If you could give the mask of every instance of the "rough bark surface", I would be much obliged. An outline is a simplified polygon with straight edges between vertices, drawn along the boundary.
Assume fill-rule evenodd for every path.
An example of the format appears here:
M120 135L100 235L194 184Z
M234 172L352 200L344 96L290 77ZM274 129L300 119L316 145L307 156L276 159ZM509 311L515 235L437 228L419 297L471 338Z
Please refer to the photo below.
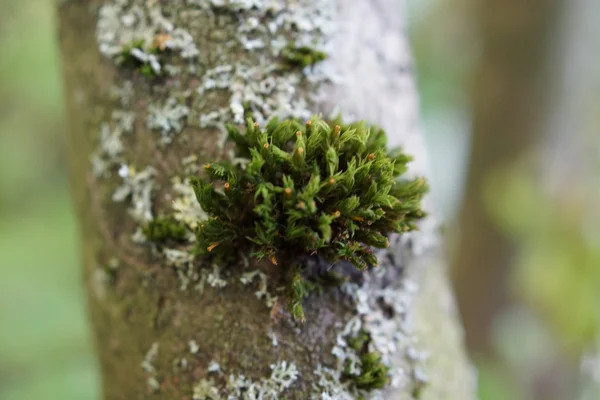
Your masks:
M79 213L90 315L102 373L104 399L189 399L252 398L249 378L259 390L290 399L326 398L435 399L468 399L474 397L473 374L463 352L462 336L444 266L439 256L435 222L430 217L419 233L395 239L393 249L380 255L385 261L382 271L368 275L364 285L327 290L306 300L306 324L294 323L276 300L265 306L265 298L279 294L271 281L262 288L257 280L243 283L236 268L217 270L190 262L182 266L167 257L166 252L135 238L136 229L151 217L166 213L178 197L171 179L186 176L184 158L196 154L195 165L228 156L227 149L219 146L222 136L217 124L200 123L217 106L228 108L230 99L222 92L197 94L208 73L218 66L236 61L252 65L264 62L263 55L238 46L240 15L249 10L216 4L247 4L253 2L115 0L105 2L64 0L59 7L61 47L69 116L70 169L74 199ZM365 119L386 128L394 145L400 144L416 158L413 174L425 175L426 158L418 130L418 103L411 72L411 58L403 31L402 12L396 1L337 0L333 17L337 28L331 32L330 57L325 66L336 72L318 85L320 96L309 96L317 86L308 71L306 79L291 80L295 99L304 99L310 113L340 111L345 117ZM118 65L99 50L98 24L104 6L128 7L133 4L143 11L162 7L165 17L188 33L201 54L174 58L169 62L183 71L152 79ZM390 386L381 391L357 392L346 383L322 379L322 367L338 373L349 355L345 338L360 327L370 332L374 347L392 367ZM185 115L167 117L175 131L156 129L149 121L155 108L167 104L171 98L185 106ZM90 162L118 127L121 147L101 164ZM302 12L312 1L276 1ZM257 265L250 265L246 271L270 272ZM263 108L265 118L279 114ZM123 110L133 119L124 123ZM305 117L300 110L289 116ZM264 2L256 0L254 8L260 8ZM150 171L146 181L139 174ZM151 209L143 208L149 197ZM130 191L117 196L119 189Z

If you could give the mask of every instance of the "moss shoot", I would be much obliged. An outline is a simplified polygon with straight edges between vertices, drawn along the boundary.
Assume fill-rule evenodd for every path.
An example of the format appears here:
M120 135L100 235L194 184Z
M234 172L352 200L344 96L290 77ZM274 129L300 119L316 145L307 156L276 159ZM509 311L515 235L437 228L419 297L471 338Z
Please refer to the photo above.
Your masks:
M420 203L427 188L424 179L398 179L406 170L410 157L399 150L388 152L385 131L362 123L344 124L337 120L330 124L316 117L304 124L296 120L271 120L264 129L249 119L245 134L235 127L229 126L229 137L235 143L238 156L250 159L245 168L227 163L210 163L204 166L209 179L194 177L190 179L200 206L210 216L197 231L197 252L202 255L211 254L224 257L242 252L258 259L266 258L280 267L291 288L291 309L297 318L302 319L301 300L309 291L301 275L301 259L316 253L331 263L344 260L363 270L377 265L378 261L371 248L386 248L389 243L387 237L392 232L405 232L416 229L415 222L424 216Z
M144 236L151 242L160 243L165 243L170 241L179 242L185 241L188 233L187 226L171 217L167 217L165 218L156 218L149 222L143 229Z
M157 54L164 50L164 48L155 43L150 47L146 49L145 42L143 38L124 45L118 59L120 65L134 69L144 76L151 78L161 75L161 72L158 60Z
M350 374L347 370L344 374L344 379L349 380L359 389L368 391L385 387L389 380L389 368L382 362L381 357L377 352L368 352L368 346L371 339L369 334L365 330L360 330L356 337L347 338L348 345L360 355L360 373L357 375Z
M291 67L295 67L304 68L325 60L327 58L327 54L308 46L304 46L296 47L292 44L290 44L282 51L282 55L287 65Z

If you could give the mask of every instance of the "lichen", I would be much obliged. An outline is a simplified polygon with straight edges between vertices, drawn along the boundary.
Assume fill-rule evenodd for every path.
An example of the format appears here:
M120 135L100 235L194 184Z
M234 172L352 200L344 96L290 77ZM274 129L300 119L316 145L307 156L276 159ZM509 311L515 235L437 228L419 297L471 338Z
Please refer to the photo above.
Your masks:
M184 126L185 120L189 113L189 109L186 105L178 103L177 99L170 97L162 107L150 104L148 111L148 117L147 124L150 129L159 130L161 134L161 142L164 144L169 144L172 142L174 134L180 133Z
M140 365L147 375L147 383L148 389L152 392L157 391L160 386L156 378L157 372L153 364L153 363L158 355L159 348L159 344L156 342L151 346Z
M278 400L285 398L284 394L297 380L299 376L299 372L294 362L280 361L270 365L271 373L269 377L263 378L258 381L255 381L243 375L233 373L229 374L226 386L222 388L218 387L214 380L210 379L202 379L193 387L193 400L220 400L225 399L248 400ZM215 373L222 368L216 363L211 362L208 369Z
M114 202L122 202L129 198L131 206L129 209L130 214L137 222L146 223L152 220L153 216L152 209L152 195L155 188L155 184L154 177L156 172L154 168L149 166L138 173L135 168L124 164L119 170L119 175L122 179L122 184L114 192L112 198Z
M135 66L140 68L142 73L149 75L160 75L162 71L162 65L155 53L158 51L163 52L168 50L179 53L180 58L187 59L197 57L200 53L190 33L180 28L177 28L164 16L160 5L142 6L131 0L117 0L113 2L106 2L100 7L96 36L101 53L112 59L118 64L133 62Z

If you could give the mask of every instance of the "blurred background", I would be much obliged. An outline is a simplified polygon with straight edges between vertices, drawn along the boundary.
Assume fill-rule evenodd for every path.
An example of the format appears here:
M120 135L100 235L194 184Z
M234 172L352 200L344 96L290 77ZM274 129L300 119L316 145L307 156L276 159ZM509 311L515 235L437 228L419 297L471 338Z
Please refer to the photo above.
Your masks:
M596 0L407 0L411 41L415 55L422 103L422 119L433 165L432 188L440 210L453 279L466 330L468 349L478 368L481 400L512 399L600 399L600 53L600 3ZM0 400L58 399L97 400L99 383L89 340L78 259L76 229L68 192L63 152L64 122L52 0L0 0L0 237Z

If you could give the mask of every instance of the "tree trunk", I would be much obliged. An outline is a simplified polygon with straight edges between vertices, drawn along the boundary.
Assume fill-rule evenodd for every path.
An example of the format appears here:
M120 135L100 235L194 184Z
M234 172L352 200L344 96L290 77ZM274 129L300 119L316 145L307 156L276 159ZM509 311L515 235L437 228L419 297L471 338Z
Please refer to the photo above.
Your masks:
M70 127L70 166L73 194L79 212L89 308L102 374L104 399L178 398L197 399L311 398L466 399L474 397L474 377L462 349L462 332L458 322L444 264L439 255L438 233L432 217L423 222L421 231L394 239L392 248L380 254L383 265L359 282L313 294L305 301L306 323L294 323L286 312L275 280L268 278L253 261L243 270L201 264L179 248L158 248L146 242L140 229L154 217L170 215L192 224L202 215L184 178L209 160L231 157L222 132L225 123L241 123L246 112L262 123L273 116L307 118L314 113L340 113L347 119L363 119L384 126L393 145L403 145L415 158L412 174L424 175L426 160L418 125L418 105L400 7L396 1L372 0L246 0L148 0L66 1L59 4L60 36ZM390 368L390 381L383 390L359 390L343 372L357 357L346 341L360 329L370 335L369 350L378 353ZM282 48L291 45L324 49L330 57L324 62L305 69L282 67Z
M488 212L489 205L484 204L484 193L492 175L523 158L530 150L542 131L541 122L549 93L549 52L553 47L555 29L559 19L561 0L539 0L528 2L500 0L488 0L480 3L478 20L482 41L482 54L474 77L475 83L472 95L473 120L471 157L466 189L459 218L456 256L453 261L452 274L460 310L466 330L467 346L474 357L493 357L492 331L494 321L502 311L510 306L509 273L516 248L511 238L502 232Z

